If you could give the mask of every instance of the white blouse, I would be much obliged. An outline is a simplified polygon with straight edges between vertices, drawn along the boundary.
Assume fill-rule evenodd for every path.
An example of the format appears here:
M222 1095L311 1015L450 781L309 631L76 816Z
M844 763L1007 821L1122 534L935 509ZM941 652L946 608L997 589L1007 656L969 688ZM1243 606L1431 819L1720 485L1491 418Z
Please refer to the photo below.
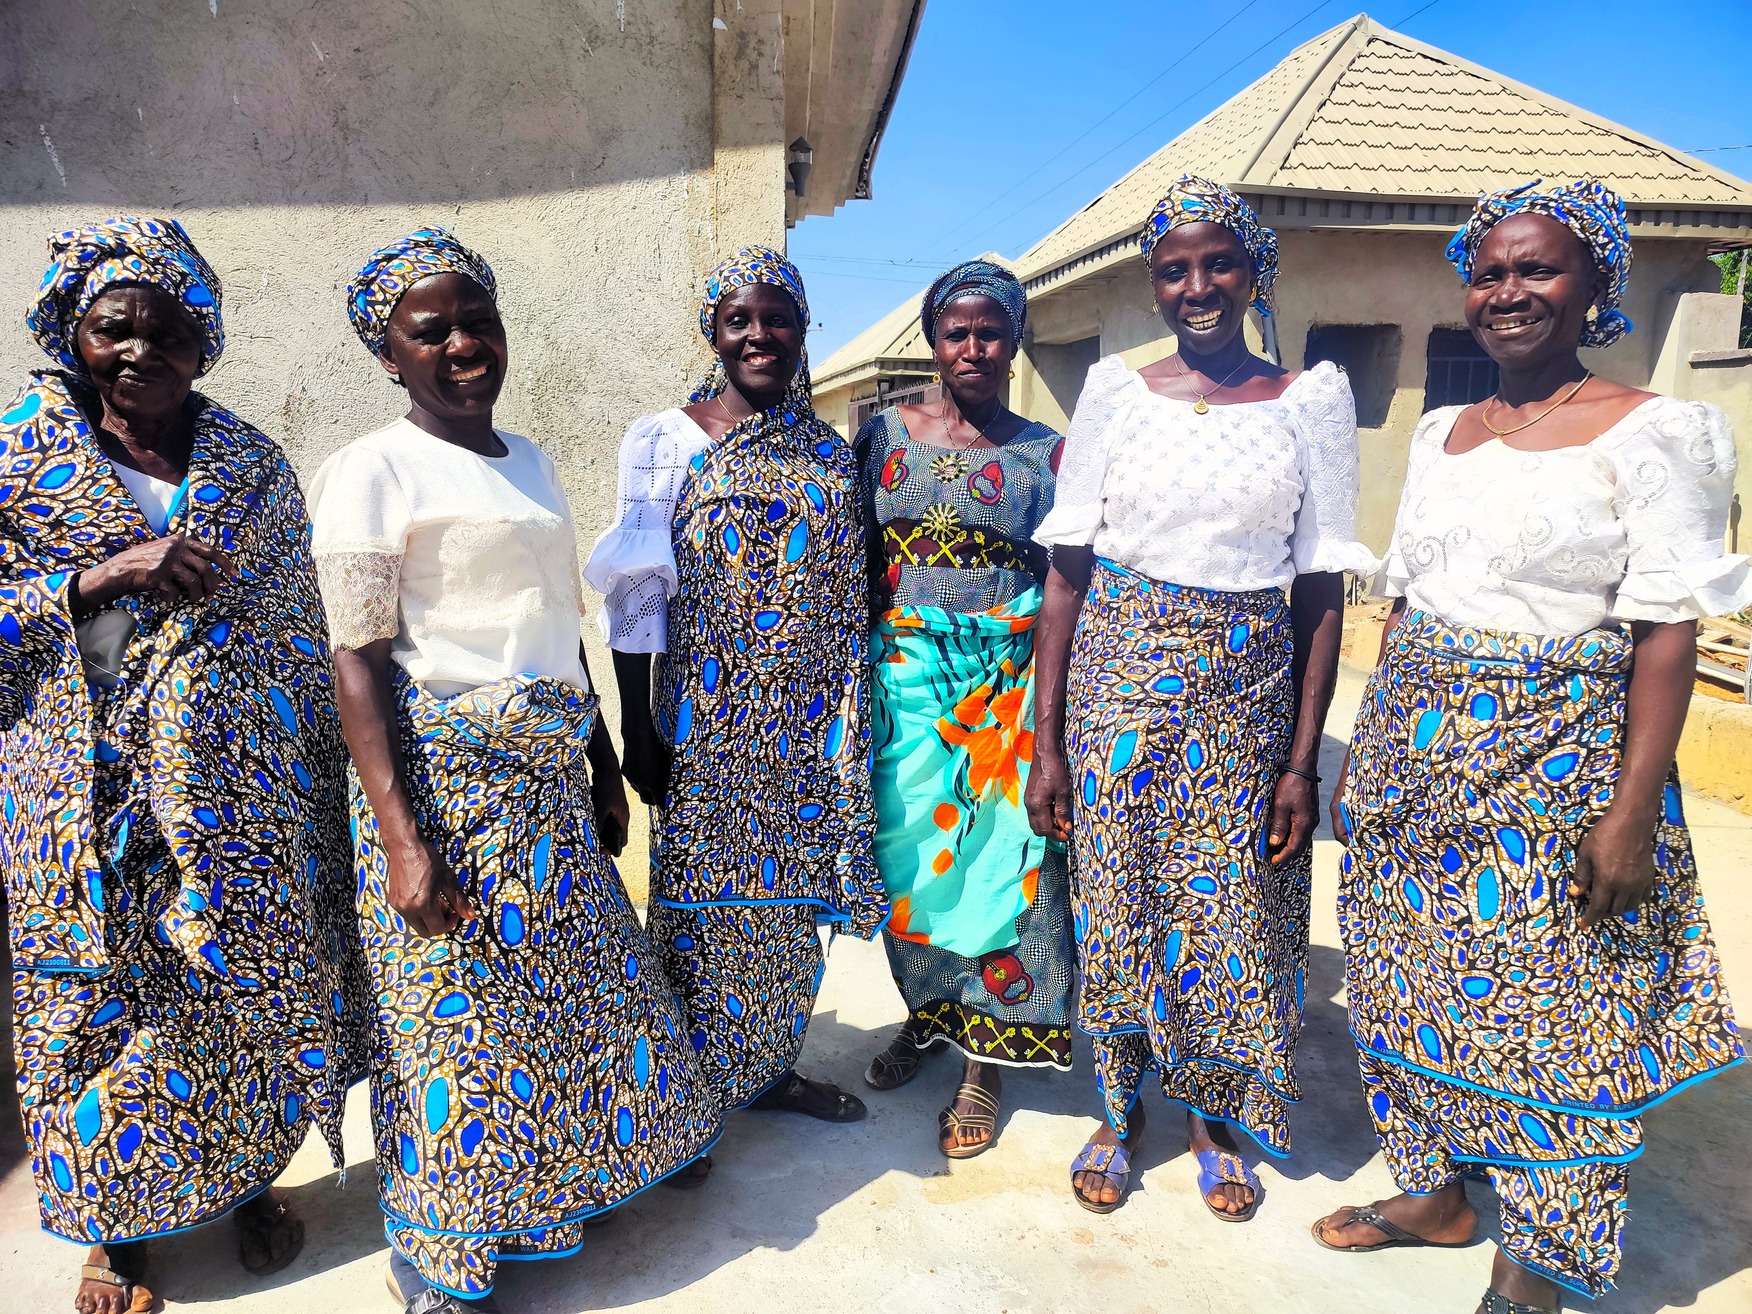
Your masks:
M708 434L683 411L677 408L636 419L624 436L619 455L616 520L594 545L584 569L584 580L605 596L599 623L610 648L631 654L666 651L668 602L679 586L673 550L673 519L691 461L712 442Z
M1493 440L1457 456L1444 450L1462 406L1428 412L1412 436L1405 487L1378 590L1456 625L1549 636L1575 636L1611 620L1677 622L1734 612L1752 601L1752 577L1746 557L1722 552L1736 469L1736 452L1726 416L1714 405L1653 396L1586 445L1530 452Z
M1236 593L1289 585L1298 573L1349 571L1373 575L1379 560L1354 536L1355 505L1359 489L1359 455L1354 403L1346 375L1329 361L1317 364L1293 380L1277 400L1212 406L1201 416L1190 402L1161 397L1115 355L1091 366L1066 437L1053 508L1033 536L1043 545L1092 546L1097 554L1159 581Z
M393 657L421 687L443 698L516 674L547 676L588 691L589 683L580 657L582 592L572 517L553 462L526 438L499 430L507 455L490 459L428 434L404 418L341 449L322 463L311 489L313 549L332 640L337 647L356 648L390 637Z

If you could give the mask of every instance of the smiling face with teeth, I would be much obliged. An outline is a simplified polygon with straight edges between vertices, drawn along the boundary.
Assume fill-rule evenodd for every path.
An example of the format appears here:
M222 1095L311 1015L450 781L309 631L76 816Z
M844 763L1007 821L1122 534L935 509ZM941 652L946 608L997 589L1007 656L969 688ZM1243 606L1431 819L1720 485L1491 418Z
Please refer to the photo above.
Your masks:
M1224 225L1213 222L1194 222L1169 229L1155 246L1148 261L1157 310L1179 341L1181 350L1203 358L1219 354L1239 335L1253 294L1252 263L1238 236Z
M753 410L765 410L778 405L800 365L805 331L796 303L784 289L758 281L733 289L718 302L714 314L714 344L731 386Z
M1487 231L1474 256L1472 277L1465 294L1466 322L1483 350L1507 373L1525 373L1576 352L1588 310L1602 294L1605 283L1586 245L1564 224L1541 214L1523 213L1503 220Z
M476 281L460 273L442 273L420 280L401 297L388 321L380 363L407 389L411 406L409 418L429 432L451 440L492 438L492 411L504 381L508 358L505 330L493 298Z

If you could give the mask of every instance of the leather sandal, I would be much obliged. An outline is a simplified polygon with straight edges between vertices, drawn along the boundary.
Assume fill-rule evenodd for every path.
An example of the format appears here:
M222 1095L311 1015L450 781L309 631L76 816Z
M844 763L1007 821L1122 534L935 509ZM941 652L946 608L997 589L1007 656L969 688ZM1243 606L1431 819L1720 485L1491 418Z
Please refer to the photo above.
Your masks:
M127 1314L150 1314L159 1307L156 1295L140 1281L125 1278L108 1267L86 1263L81 1266L81 1279L118 1288L127 1303Z
M909 1044L904 1027L891 1043L873 1058L865 1071L863 1079L868 1086L879 1091L894 1090L909 1083L918 1075L927 1052Z
M1219 1150L1206 1150L1195 1155L1199 1166L1198 1185L1202 1199L1211 1213L1224 1222L1248 1222L1257 1212L1263 1193L1259 1179L1236 1153ZM1222 1184L1240 1185L1253 1191L1253 1199L1244 1210L1234 1213L1210 1203L1210 1194Z
M1561 1314L1561 1302L1558 1309L1540 1306L1535 1306L1511 1301L1493 1288L1488 1288L1480 1303L1478 1314Z
M863 1120L868 1112L862 1101L829 1082L811 1082L793 1071L782 1078L754 1101L751 1107L762 1110L793 1112L831 1123L850 1123Z
M1084 1209L1103 1215L1112 1213L1121 1205L1129 1188L1131 1169L1129 1150L1123 1142L1100 1144L1089 1142L1071 1165L1073 1197ZM1110 1178L1118 1185L1119 1195L1113 1202L1105 1203L1088 1199L1076 1185L1076 1175L1083 1172L1092 1172Z
M938 1116L939 1145L946 1157L957 1160L969 1159L983 1153L995 1142L996 1116L1001 1107L998 1099L980 1085L965 1081L958 1088L951 1105L941 1110ZM971 1144L960 1144L954 1134L962 1129L986 1132L985 1139ZM953 1105L959 1101L975 1105L977 1111L970 1113L958 1112Z
M1372 1227L1386 1235L1387 1240L1373 1244L1345 1246L1335 1245L1324 1238L1324 1225L1331 1216L1316 1221L1311 1227L1311 1235L1322 1247L1336 1252L1361 1254L1399 1247L1460 1248L1472 1245L1472 1239L1461 1242L1442 1242L1432 1241L1405 1230L1379 1212L1380 1200L1370 1205L1350 1207L1350 1217L1338 1225L1343 1226L1358 1222Z

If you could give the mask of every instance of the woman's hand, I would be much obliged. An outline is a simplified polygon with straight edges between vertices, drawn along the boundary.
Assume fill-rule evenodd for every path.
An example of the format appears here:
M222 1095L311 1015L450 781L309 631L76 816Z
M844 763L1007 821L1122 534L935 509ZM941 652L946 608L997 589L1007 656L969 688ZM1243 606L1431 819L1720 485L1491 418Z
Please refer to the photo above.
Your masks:
M591 774L590 790L599 838L604 848L611 857L618 857L624 849L629 833L630 810L621 775L618 770L601 771L593 770Z
M223 577L237 574L231 559L225 552L182 533L135 545L78 574L78 593L83 611L94 611L127 594L149 594L167 606L203 602L216 592Z
M1315 782L1301 775L1286 772L1280 776L1275 790L1268 842L1269 861L1274 868L1298 859L1311 843L1317 825L1318 795Z
M1046 741L1037 736L1035 742L1035 752L1024 800L1031 827L1038 836L1069 842L1072 822L1072 798L1068 766L1063 754L1057 747L1048 747Z
M1609 807L1579 843L1569 891L1571 896L1585 901L1580 926L1590 930L1607 916L1620 916L1640 906L1650 893L1658 876L1653 854L1655 824L1616 807Z
M450 933L476 917L476 912L453 870L430 842L418 836L388 850L388 897L391 905L409 927L421 936L434 937Z
M1343 805L1348 783L1348 776L1350 761L1350 752L1347 748L1339 770L1329 804L1329 816L1334 837L1344 846L1348 848L1350 840L1350 835Z
M673 748L664 742L648 712L645 716L622 717L623 756L620 774L647 806L662 807L667 795L673 760Z

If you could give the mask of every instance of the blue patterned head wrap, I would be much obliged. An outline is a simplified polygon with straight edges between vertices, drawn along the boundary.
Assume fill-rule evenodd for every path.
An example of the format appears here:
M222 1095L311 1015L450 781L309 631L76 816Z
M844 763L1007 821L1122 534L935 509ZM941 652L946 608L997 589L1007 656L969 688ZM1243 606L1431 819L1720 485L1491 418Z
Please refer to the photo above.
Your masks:
M1149 213L1140 236L1141 252L1147 263L1160 238L1173 229L1200 221L1220 224L1235 234L1252 262L1254 287L1253 306L1263 316L1271 315L1274 305L1273 292L1278 269L1278 242L1274 231L1262 225L1251 206L1225 185L1185 173Z
M1015 275L1000 265L980 258L956 266L939 277L928 289L921 304L921 324L926 341L934 347L937 321L950 304L959 298L977 295L987 296L997 301L1003 309L1011 325L1012 345L1021 346L1026 323L1027 304L1025 291Z
M747 246L713 268L707 277L699 306L699 321L702 334L715 347L715 308L724 296L741 287L759 283L769 284L786 291L797 305L801 321L800 327L806 334L809 321L809 310L801 275L794 265L774 250L761 246Z
M102 293L120 284L154 285L173 296L195 320L204 337L200 375L215 366L225 348L221 312L222 287L219 278L196 249L179 221L163 218L115 217L52 235L48 243L51 262L41 282L38 297L26 315L26 325L48 354L69 370L83 377L88 372L77 351L76 336L79 324Z
M445 273L458 273L478 283L496 304L498 283L489 264L478 254L460 243L447 229L435 226L418 230L374 252L347 286L348 312L355 331L373 355L382 355L389 319L403 295L422 279Z
M1543 215L1568 227L1586 246L1607 283L1579 340L1581 346L1606 347L1628 333L1635 327L1617 308L1627 286L1632 254L1624 200L1597 179L1585 178L1541 192L1542 179L1482 195L1469 219L1448 244L1446 256L1456 267L1463 282L1470 285L1474 258L1486 234L1500 221L1522 212Z

